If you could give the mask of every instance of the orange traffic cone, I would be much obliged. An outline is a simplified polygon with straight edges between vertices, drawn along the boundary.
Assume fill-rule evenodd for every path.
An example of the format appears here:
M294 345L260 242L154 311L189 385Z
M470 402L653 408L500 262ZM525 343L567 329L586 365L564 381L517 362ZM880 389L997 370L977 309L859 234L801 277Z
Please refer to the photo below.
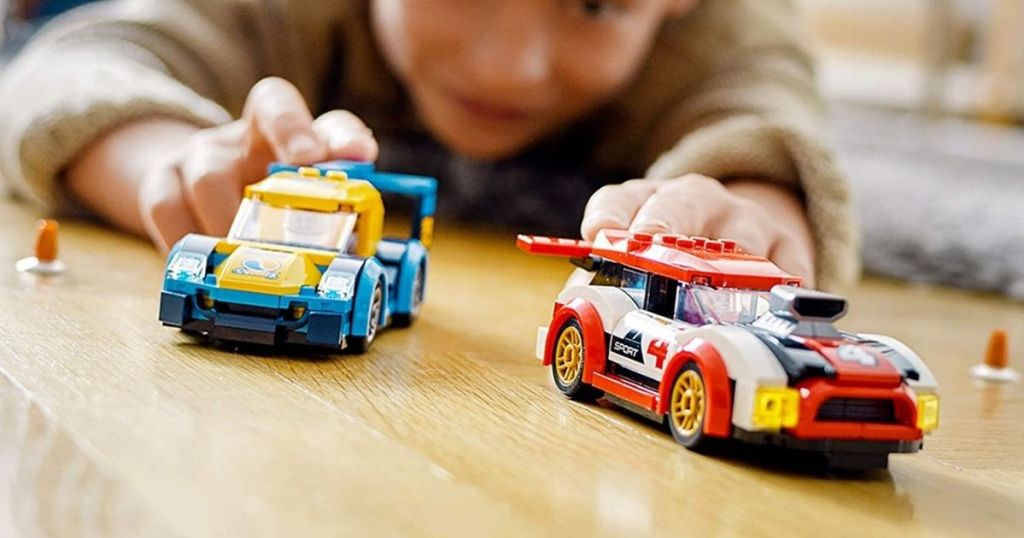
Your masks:
M1006 332L1002 330L995 330L991 335L986 352L984 364L992 368L1007 368L1009 361L1008 354L1007 337Z
M990 336L983 363L972 368L971 373L975 378L992 381L1017 381L1021 375L1009 367L1008 336L1004 330L994 330Z
M37 235L35 247L35 256L22 259L17 262L16 267L19 271L48 275L61 274L65 268L63 263L57 257L57 238L59 225L56 220L44 219L37 222Z

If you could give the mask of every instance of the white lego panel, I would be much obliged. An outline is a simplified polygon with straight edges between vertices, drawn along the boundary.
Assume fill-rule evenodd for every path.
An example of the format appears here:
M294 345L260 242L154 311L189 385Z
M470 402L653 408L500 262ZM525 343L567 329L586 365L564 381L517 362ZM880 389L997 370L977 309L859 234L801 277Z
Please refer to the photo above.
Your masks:
M577 285L564 289L557 298L558 303L565 304L575 298L582 298L591 303L597 310L606 333L612 332L619 320L627 313L638 309L636 303L623 291L617 287L603 286Z
M656 370L649 368L638 362L627 359L620 355L615 353L609 353L608 360L616 363L624 368L632 371L654 380L659 380L661 376Z
M680 347L676 340L676 334L682 330L691 330L694 326L638 309L623 316L613 331L609 352L609 360L656 381L661 381L664 369L669 359L679 351Z
M739 381L744 380L767 386L786 386L788 379L784 370L772 352L755 336L741 328L726 326L706 326L677 333L677 341L681 346L699 337L713 344L722 358L730 378Z
M753 425L752 418L754 407L754 396L759 385L749 380L736 380L733 399L732 423L737 427L750 431L756 431L764 428L758 428Z
M537 359L543 361L545 352L546 341L549 329L547 326L538 327L538 330L535 347L535 355Z
M935 392L937 389L937 383L933 375L930 370L921 358L912 350L897 339L887 336L871 334L859 334L858 336L865 339L873 340L890 347L898 353L905 357L912 364L919 374L919 380L915 380L907 379L907 383L916 391L924 393Z

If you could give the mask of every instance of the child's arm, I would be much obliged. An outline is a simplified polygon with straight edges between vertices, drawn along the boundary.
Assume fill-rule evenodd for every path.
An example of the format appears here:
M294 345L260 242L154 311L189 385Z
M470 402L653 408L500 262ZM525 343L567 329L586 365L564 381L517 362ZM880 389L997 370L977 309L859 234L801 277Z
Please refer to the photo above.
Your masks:
M222 125L241 115L249 90L258 80L272 73L288 78L306 98L317 100L336 37L329 32L330 20L343 16L348 3L311 0L194 2L186 0L122 0L89 6L54 23L2 75L0 82L0 124L5 125L0 143L0 173L21 196L59 209L83 205L119 225L137 231L145 216L137 213L136 193L140 192L140 181L160 165L165 165L186 146L214 151L216 135L190 132ZM162 207L150 199L150 208Z
M736 238L746 250L769 256L783 267L824 288L849 283L858 274L857 244L846 185L832 161L819 127L821 106L813 78L812 63L802 47L797 15L788 0L732 0L706 3L665 38L648 74L649 87L635 87L632 101L641 104L630 112L647 131L635 134L642 144L622 151L648 154L646 179L602 188L590 201L582 227L585 236L604 226ZM689 70L682 76L659 65ZM672 86L679 78L694 81Z

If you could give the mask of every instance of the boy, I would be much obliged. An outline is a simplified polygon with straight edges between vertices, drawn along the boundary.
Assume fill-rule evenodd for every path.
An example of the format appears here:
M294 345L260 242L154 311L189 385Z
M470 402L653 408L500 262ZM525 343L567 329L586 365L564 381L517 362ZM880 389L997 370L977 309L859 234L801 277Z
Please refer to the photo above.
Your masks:
M226 232L244 184L260 179L269 160L307 163L340 158L373 160L383 146L382 166L422 172L436 155L479 173L440 174L450 207L473 206L448 212L485 215L501 222L503 206L522 221L584 216L580 230L587 239L603 227L735 238L747 250L772 257L781 267L825 288L851 280L857 267L846 189L817 138L817 99L808 60L794 35L794 13L789 0L119 0L81 9L48 28L5 73L0 84L4 138L0 140L0 171L22 196L65 207L82 206L126 230L146 234L163 250L190 230L219 235ZM626 183L605 185L588 197L610 175Z

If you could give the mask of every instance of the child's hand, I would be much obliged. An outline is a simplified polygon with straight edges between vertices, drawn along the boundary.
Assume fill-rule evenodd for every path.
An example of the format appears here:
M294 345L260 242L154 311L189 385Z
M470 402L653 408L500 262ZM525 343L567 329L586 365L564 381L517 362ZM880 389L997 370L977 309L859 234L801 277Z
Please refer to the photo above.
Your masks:
M279 78L267 78L255 85L248 96L242 119L227 125L196 132L184 147L150 169L139 189L139 209L147 232L157 246L166 249L188 232L198 230L208 235L222 236L227 232L240 201L244 186L263 178L268 164L273 161L304 164L340 159L372 161L377 157L378 146L371 132L361 120L349 112L337 110L326 113L314 120L301 94L291 83Z
M724 186L719 180L693 174L670 180L639 179L600 188L588 202L581 228L583 238L590 240L603 228L627 229L638 232L675 233L713 238L734 238L745 251L769 257L783 269L803 278L805 286L814 287L814 251L813 240L802 202L796 193L781 186L763 181L733 181Z
M279 78L268 78L256 84L249 94L242 118L230 124L203 130L177 120L155 118L137 121L113 131L82 152L66 173L68 186L78 200L115 225L133 232L147 234L158 248L165 251L184 235L194 230L220 237L227 232L240 201L244 185L263 179L269 162L276 161L304 164L340 159L373 161L377 156L378 146L371 132L359 118L346 111L334 110L314 119L300 93L291 83Z

